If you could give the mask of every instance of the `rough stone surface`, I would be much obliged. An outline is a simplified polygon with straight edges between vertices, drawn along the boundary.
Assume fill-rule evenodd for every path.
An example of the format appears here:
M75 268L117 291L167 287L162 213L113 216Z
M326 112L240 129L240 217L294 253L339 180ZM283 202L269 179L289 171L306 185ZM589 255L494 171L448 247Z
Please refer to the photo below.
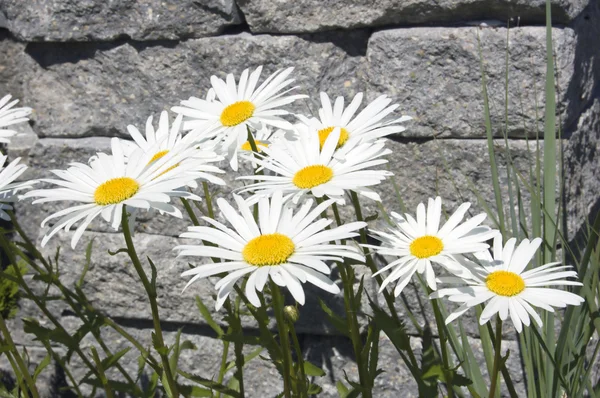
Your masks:
M417 28L384 30L373 33L369 41L367 55L368 95L373 97L377 94L388 94L404 107L404 112L416 118L403 136L432 137L485 137L484 114L479 48L482 53L486 75L493 131L496 136L502 137L506 126L506 132L510 137L536 136L536 125L543 134L545 59L545 27L525 27L512 29L494 28L461 27L457 28ZM573 30L554 28L553 35L556 55L558 86L563 88L568 85L572 76L576 42ZM574 92L568 98L559 90L558 102L559 114L565 127L578 115L568 112L567 104L578 100ZM510 38L508 116L505 124L505 112L506 56L507 34Z
M498 1L492 0L444 0L440 1L426 0L361 0L349 2L341 0L328 1L324 8L318 0L282 0L278 1L260 0L237 0L252 32L272 32L291 33L340 29L349 29L372 26L430 24L460 23L466 21L489 19L503 21L498 23L504 26L509 18L515 20L520 17L521 23L545 23L545 0L537 0ZM587 4L587 0L551 0L554 23L567 23L576 17Z
M144 1L128 0L113 2L66 0L34 0L25 2L18 0L1 0L0 5L0 13L4 13L7 21L6 26L18 39L26 41L102 41L119 39L126 36L136 40L153 40L164 39L171 40L190 37L200 37L220 34L226 27L241 23L241 17L233 0L206 0L202 1L182 0L148 0Z
M127 135L125 127L129 124L143 126L148 116L170 108L192 95L204 97L209 87L209 78L213 73L225 78L225 72L239 75L245 68L265 65L263 79L277 69L294 66L297 83L307 89L313 97L321 90L333 88L333 93L350 95L364 90L360 70L367 38L366 31L332 35L309 35L305 37L273 36L253 36L246 33L235 35L190 40L176 44L170 43L164 46L147 46L141 43L75 44L38 44L28 46L28 54L41 65L25 83L23 89L26 103L35 109L36 132L42 137L70 137ZM306 107L305 103L299 102L297 107Z
M566 148L565 177L566 196L568 217L568 229L572 232L586 234L588 223L592 224L600 209L600 182L598 178L600 174L600 98L596 98L590 108L584 112L579 121L577 130L571 137Z

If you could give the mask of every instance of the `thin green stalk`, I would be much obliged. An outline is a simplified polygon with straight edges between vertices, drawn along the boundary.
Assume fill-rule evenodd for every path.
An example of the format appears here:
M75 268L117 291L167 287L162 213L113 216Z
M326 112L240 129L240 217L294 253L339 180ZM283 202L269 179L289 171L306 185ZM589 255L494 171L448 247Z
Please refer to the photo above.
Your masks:
M234 353L236 370L235 374L238 380L240 397L245 397L245 389L243 373L243 367L245 364L245 359L243 353L243 341L242 336L243 332L241 324L241 320L239 311L240 305L240 297L238 292L238 296L234 302L233 307L229 297L224 304L230 318L230 325L232 329L233 335L237 335L237 337L234 341Z
M282 349L283 369L284 395L287 398L292 398L292 389L291 370L292 362L290 350L290 345L288 339L288 332L284 314L283 301L279 287L272 281L270 281L270 285L271 289L273 310L275 315L277 324L281 348Z
M224 377L226 369L228 353L229 351L229 341L223 341L223 350L221 358L219 373L217 379L218 384L222 384ZM221 394L218 390L215 396L215 398L220 398Z
M24 279L18 267L14 267L16 275L19 281L19 285L25 290L28 298L32 300L56 328L62 333L69 335L62 325L48 309L45 305L33 292L26 281ZM16 259L10 245L3 234L0 234L0 244L9 258L10 263L15 264L17 263ZM97 371L93 365L78 346L73 348L88 368L98 377Z
M358 368L360 384L363 388L363 397L370 397L372 393L372 387L369 378L367 369L361 355L363 348L362 340L360 334L357 314L358 304L356 303L353 286L353 271L345 264L339 264L339 270L343 285L344 302L347 324L350 331L350 336Z
M449 398L454 397L453 384L451 374L447 371L451 368L447 351L444 320L440 311L437 300L429 300L431 301L435 317L438 331L443 367L442 371L443 371L445 378L448 395ZM430 290L428 293L431 294Z
M295 329L293 321L289 320L288 323L290 334L292 338L292 342L296 352L298 364L298 368L300 369L300 375L301 379L299 383L300 394L301 398L308 398L306 382L306 376L304 366L304 360L302 351L299 342Z
M205 199L207 206L207 212L209 217L214 219L214 210L208 185L209 184L205 181L202 182Z
M113 398L114 396L111 388L108 382L105 372L103 368L102 363L95 348L92 345L91 350L93 359L96 364L100 377L100 381L102 384L107 398Z
M494 398L496 392L496 388L498 380L499 369L501 361L501 353L502 331L502 321L497 314L496 323L496 328L494 346L495 352L493 368L491 376L491 380L490 393L489 398Z
M554 217L555 213L556 187L556 122L555 117L556 109L553 48L552 39L552 27L551 4L550 0L546 0L546 76L545 99L544 151L543 162L544 174L543 179L544 235L544 263L552 262L553 252L551 245L555 238L556 229ZM554 313L547 312L545 323L545 341L548 347L555 348ZM552 386L554 370L551 363L546 363L546 385Z
M187 199L183 198L180 198L181 201L184 206L184 207L194 226L198 226L200 225L199 221Z
M145 289L150 302L151 309L156 339L156 349L162 361L164 371L171 394L175 397L179 397L178 389L170 367L169 361L160 323L160 319L158 310L156 288L150 282L137 255L133 242L129 226L127 210L123 204L122 215L122 228L127 247L128 254L140 278Z

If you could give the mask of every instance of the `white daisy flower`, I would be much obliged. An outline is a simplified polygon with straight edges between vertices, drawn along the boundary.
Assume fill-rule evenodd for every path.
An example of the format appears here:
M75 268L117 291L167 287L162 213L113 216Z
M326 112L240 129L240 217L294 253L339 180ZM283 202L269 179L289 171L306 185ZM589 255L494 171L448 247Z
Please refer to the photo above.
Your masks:
M297 116L302 122L318 132L321 146L322 148L329 134L336 128L340 128L341 133L339 138L337 148L341 147L350 139L363 141L373 141L386 136L402 132L405 128L397 124L413 119L407 115L394 119L384 119L398 108L398 104L390 105L391 99L384 95L380 96L363 109L359 114L354 116L360 106L363 98L363 93L358 93L344 110L344 97L337 97L333 106L327 94L321 91L320 96L322 107L318 110L319 118L308 118L301 115Z
M423 203L418 205L416 221L410 214L401 215L392 211L392 215L397 228L390 228L388 232L370 230L372 236L382 242L382 246L365 245L383 256L398 256L399 258L390 263L372 276L394 269L384 280L380 288L380 292L391 282L398 280L394 292L397 297L409 282L415 272L424 274L427 283L432 290L437 289L435 273L431 263L437 263L455 275L466 276L470 274L469 270L459 263L458 258L465 254L479 252L490 247L484 242L497 235L499 232L481 224L487 216L483 213L461 223L471 203L464 203L457 209L440 229L442 206L441 197L434 199L429 198L427 211Z
M584 302L583 298L575 294L546 286L582 286L580 282L566 280L563 278L577 278L577 272L570 270L571 266L558 266L559 262L551 263L524 271L542 242L539 237L531 241L525 239L515 249L516 239L509 239L503 248L502 243L502 236L495 236L493 247L493 257L488 250L475 254L481 266L465 261L466 265L471 268L472 278L462 279L454 277L442 277L439 281L460 285L456 287L441 289L431 295L433 299L447 296L450 301L463 304L445 320L447 324L459 317L470 308L489 300L480 317L480 325L486 324L497 312L503 322L509 315L518 333L522 332L522 325L529 326L531 316L541 328L543 322L532 306L538 307L554 313L553 307L563 308L567 305L578 305Z
M290 129L292 125L280 117L290 113L280 108L298 99L308 97L304 95L286 95L296 87L287 88L295 79L287 79L293 68L277 71L256 88L262 69L261 65L250 74L248 69L243 71L237 84L232 74L228 74L225 81L211 75L211 84L216 98L212 101L192 97L181 102L181 106L174 107L173 111L189 118L184 123L184 130L189 130L200 139L215 138L229 156L232 169L237 171L238 167L237 154L238 150L247 140L248 128L258 131L260 123L282 129Z
M10 220L9 216L6 212L6 210L14 210L10 203L16 202L19 198L17 194L20 191L31 188L37 181L33 180L18 182L13 182L27 169L27 165L19 164L20 158L13 160L10 164L5 167L3 166L6 162L7 156L0 154L0 164L2 167L0 173L0 218L4 220Z
M19 101L18 99L11 102L9 102L13 96L7 95L0 99L0 143L8 143L10 142L9 138L15 135L17 132L11 129L5 129L4 127L10 126L19 123L28 121L27 116L31 113L32 109L28 107L13 108Z
M305 301L305 295L301 283L308 282L335 295L341 291L336 284L327 277L330 273L330 268L324 261L343 261L343 256L363 263L364 259L358 247L329 244L333 241L352 238L359 235L356 231L366 226L365 222L355 222L327 230L332 221L320 218L320 214L331 204L331 200L325 201L312 209L312 200L306 201L294 215L293 207L287 206L280 190L271 199L261 198L258 205L258 224L254 219L250 205L237 195L233 195L239 210L236 211L228 202L221 198L217 203L224 217L231 225L231 229L217 221L209 218L203 217L212 227L197 226L189 228L181 237L202 240L216 244L219 247L199 245L184 245L174 248L180 251L179 256L219 257L225 262L202 265L184 272L181 276L193 276L185 288L198 279L222 273L229 273L214 286L218 291L216 305L217 311L222 306L238 279L250 273L246 284L245 293L249 301L256 307L261 305L256 291L262 291L269 277L279 286L286 286L296 301L303 305Z
M75 201L81 204L64 209L47 217L42 223L42 227L50 220L60 218L44 237L41 244L43 247L53 235L63 228L67 231L76 223L80 221L71 242L73 249L86 228L94 218L100 215L116 230L120 226L123 205L136 209L155 209L182 218L181 211L169 203L172 197L182 197L201 201L199 197L179 188L184 187L192 180L197 178L197 173L193 170L201 170L204 165L202 160L182 162L190 157L190 153L173 150L158 160L151 162L151 155L140 150L131 154L127 162L119 139L112 138L112 155L100 153L90 159L89 164L74 163L66 170L52 170L58 178L40 180L60 186L57 188L33 190L26 193L23 197L40 197L32 203L41 203L57 201Z
M388 162L381 157L391 153L382 140L372 143L348 143L346 159L336 159L334 155L341 130L336 128L328 137L322 149L319 148L319 136L314 130L301 133L297 141L282 140L277 144L262 149L263 157L256 160L263 168L279 175L256 175L239 177L239 179L257 180L261 182L249 185L241 190L241 192L253 191L257 197L270 195L279 190L292 193L295 203L304 195L310 193L316 197L328 196L343 204L344 194L347 189L377 201L381 201L379 194L367 188L378 184L393 173L388 171L370 169L375 166Z
M145 155L151 155L151 163L161 158L177 147L181 151L195 147L197 150L189 152L192 163L202 159L206 163L218 162L224 159L213 151L214 147L207 143L197 144L191 136L182 137L181 131L182 115L178 116L169 129L169 117L168 112L163 111L160 116L158 128L154 129L152 116L148 117L145 128L145 136L141 134L137 127L130 125L127 126L128 131L134 141L121 140L126 159L136 150L141 149ZM224 172L217 167L204 164L201 170L196 170L198 177L219 185L225 185L224 180L209 173L214 173L219 174ZM197 181L191 180L188 186L192 188L197 188ZM188 161L188 159L183 159L182 162Z

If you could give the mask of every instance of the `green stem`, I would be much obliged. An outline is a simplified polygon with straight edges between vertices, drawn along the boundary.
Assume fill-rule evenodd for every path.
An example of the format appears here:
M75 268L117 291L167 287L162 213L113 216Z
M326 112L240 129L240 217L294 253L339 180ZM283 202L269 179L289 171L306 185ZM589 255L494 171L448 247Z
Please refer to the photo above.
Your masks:
M222 384L224 377L226 369L228 353L229 353L229 341L224 341L223 344L223 350L221 358L220 367L218 376L217 381L220 384ZM218 390L215 396L215 398L220 398L221 394ZM228 335L230 331L229 329L228 333Z
M489 398L494 398L496 392L496 388L498 380L498 376L501 359L501 352L502 330L502 321L497 314L496 323L496 328L494 346L495 352L493 368L492 372L491 379L490 393Z
M31 394L33 398L39 398L39 394L38 391L26 365L20 355L18 350L6 325L4 319L0 313L0 329L4 337L5 342L8 344L10 350L9 351L12 355L19 369L23 376ZM18 369L14 369L16 374L17 370ZM15 268L17 267L15 264Z
M398 326L402 323L399 318L394 304L395 299L387 289L383 289L383 295L391 315ZM355 191L350 191L351 197L357 220L358 221L364 221L358 196ZM367 249L363 246L362 248L365 256L366 265L368 266L372 274L375 274L378 270L372 258ZM418 364L412 348L408 347L408 353L412 366L418 367ZM366 231L364 228L360 230L360 239L362 245L367 244L367 238ZM384 281L380 274L374 277L380 287ZM407 311L409 310L407 306Z
M292 398L292 390L291 369L292 363L290 349L290 345L288 339L288 332L286 322L284 315L283 300L279 287L274 282L270 281L270 285L271 289L273 302L272 302L274 313L276 318L280 342L282 352L283 366L284 396L287 398Z
M93 359L96 364L100 376L100 380L104 388L107 398L113 398L114 396L112 390L109 385L102 363L95 348L92 345L91 350Z
M339 264L339 270L343 285L344 303L346 314L347 325L350 330L350 336L358 368L360 384L363 388L362 392L364 398L372 397L372 388L366 364L362 360L363 343L360 334L357 313L358 306L356 302L353 287L354 273L350 266L343 264Z
M288 324L290 334L292 338L292 342L294 346L297 356L298 366L300 370L301 378L299 385L300 393L301 398L308 398L307 388L306 383L306 376L304 366L304 360L303 355L296 332L292 321L289 321Z
M146 274L136 252L129 227L127 210L124 204L122 211L122 227L127 247L128 253L145 289L150 302L151 309L156 339L156 343L159 347L155 347L161 358L168 385L172 396L179 397L178 389L170 367L169 361L160 323L157 301L156 287L152 285L148 279Z
M442 369L446 381L446 385L448 393L448 397L452 398L454 395L452 380L452 375L447 371L451 368L449 362L449 358L447 350L445 332L445 326L443 318L437 302L437 300L431 300L432 306L433 308L437 326L443 364L443 369ZM428 292L430 295L431 291Z
M18 384L20 389L24 392L28 391L27 385L21 376L22 372L23 373L18 365L15 361L12 355L12 351L8 351L6 352L5 353L7 358L15 374L17 384ZM4 341L0 339L0 343L4 344Z
M245 359L243 353L243 332L241 324L241 319L239 314L240 302L239 294L234 303L233 308L229 297L224 304L230 319L230 325L234 336L237 336L234 341L234 351L236 370L235 374L238 380L239 386L240 397L245 397L245 391L243 373L243 368L245 364Z
M205 181L202 182L205 199L207 206L207 212L209 217L214 219L214 210L208 185L209 184Z
M27 297L33 301L36 305L52 323L53 325L63 333L69 335L69 334L59 321L56 318L48 309L45 305L33 292L26 281L24 279L20 271L19 267L14 267L16 275L19 281L19 285L24 289L27 294ZM9 258L10 264L15 264L17 263L11 246L2 234L0 234L0 244ZM92 364L79 347L75 347L74 350L90 370L98 377L98 373L94 365Z

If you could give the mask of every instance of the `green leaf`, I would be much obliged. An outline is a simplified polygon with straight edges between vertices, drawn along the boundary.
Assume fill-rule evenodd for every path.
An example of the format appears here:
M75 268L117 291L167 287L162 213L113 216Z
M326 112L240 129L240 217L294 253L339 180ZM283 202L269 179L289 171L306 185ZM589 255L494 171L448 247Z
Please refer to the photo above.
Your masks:
M129 383L112 380L107 380L107 384L112 390L132 394L130 395L135 396L136 392L134 386ZM94 387L104 389L104 386L100 380L94 378L92 379L88 379L82 380L82 383L88 384Z
M373 311L373 318L377 327L385 333L398 351L408 351L411 349L409 336L407 335L403 322L398 323L380 308L369 298L370 305Z
M181 385L178 386L178 387L180 394L181 394L185 397L212 397L213 395L212 391L209 389L202 388L197 386Z
M222 328L218 325L212 316L210 311L205 305L199 296L195 297L197 307L200 313L209 326L216 332L219 337L223 336L224 332Z
M86 248L85 257L85 261L83 270L81 275L77 283L76 282L76 286L80 288L83 284L85 276L91 264L91 257L92 253L93 243L96 237L93 237L88 244Z
M249 354L245 356L244 357L244 364L246 364L253 359L261 354L264 349L263 347L258 347ZM226 372L234 368L235 366L235 360L228 362L225 371ZM267 361L270 359L266 359Z
M229 395L234 398L239 398L240 394L236 391L210 379L206 379L200 376L195 375L178 369L177 372L178 374L187 379L218 392Z
M39 375L43 370L45 368L51 363L51 355L48 353L44 358L37 366L32 376L34 383Z
M322 387L316 384L310 383L307 390L307 394L310 395L316 395L321 393L322 391Z
M121 358L132 348L128 347L103 359L100 363L101 367L105 372L112 367L116 365ZM84 380L92 376L93 372L94 371L90 371L84 376Z
M147 294L152 294L155 298L156 296L156 287L157 269L150 257L146 257L150 265L151 269L150 290Z
M319 298L319 301L321 308L325 313L328 320L334 327L337 330L345 336L349 336L349 332L346 320L333 312L326 304L323 300Z
M374 221L378 219L379 215L378 212L376 212L373 214L368 216L363 220L366 222Z
M304 370L307 376L320 377L324 376L327 373L320 368L313 364L308 361L304 360Z
M347 398L348 395L350 391L349 390L340 379L336 384L336 388L340 397L341 398Z

